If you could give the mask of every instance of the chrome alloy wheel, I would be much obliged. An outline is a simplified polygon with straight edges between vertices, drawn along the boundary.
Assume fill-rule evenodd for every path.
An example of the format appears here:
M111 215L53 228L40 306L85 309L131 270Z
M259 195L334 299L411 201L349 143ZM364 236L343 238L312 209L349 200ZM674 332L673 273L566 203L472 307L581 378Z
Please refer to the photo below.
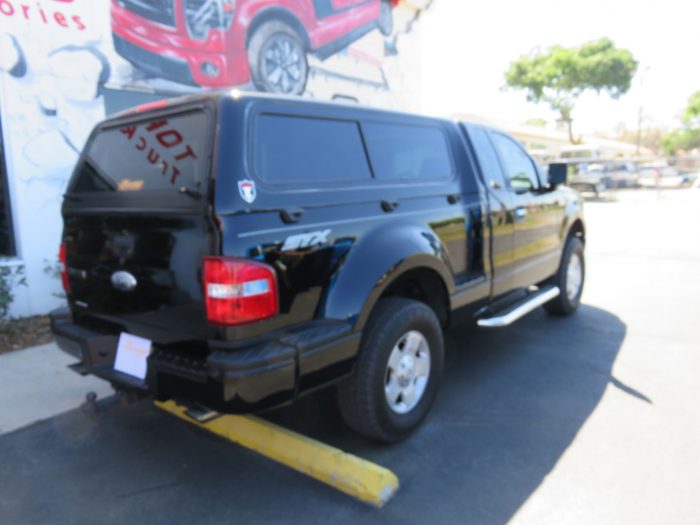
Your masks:
M385 375L385 392L386 400L391 410L398 414L405 414L410 411L419 403L425 392L429 379L431 363L431 356L429 344L424 335L417 331L412 330L403 335L396 343L389 357Z
M583 279L583 267L580 255L576 253L572 253L567 267L566 282L566 290L567 296L570 301L575 301L581 290Z
M276 34L269 43L263 57L263 73L266 81L276 92L285 93L295 93L300 84L304 82L304 51L292 38L285 34Z

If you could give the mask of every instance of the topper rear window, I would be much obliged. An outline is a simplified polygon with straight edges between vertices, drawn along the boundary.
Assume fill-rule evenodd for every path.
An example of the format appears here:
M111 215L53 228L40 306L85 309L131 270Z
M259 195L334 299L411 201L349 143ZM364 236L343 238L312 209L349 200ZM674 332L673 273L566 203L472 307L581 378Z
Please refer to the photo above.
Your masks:
M74 176L74 182L70 190L73 193L100 192L139 192L153 190L169 190L178 191L183 187L203 193L207 179L210 133L209 115L202 110L171 116L157 117L98 130L87 146L85 155Z

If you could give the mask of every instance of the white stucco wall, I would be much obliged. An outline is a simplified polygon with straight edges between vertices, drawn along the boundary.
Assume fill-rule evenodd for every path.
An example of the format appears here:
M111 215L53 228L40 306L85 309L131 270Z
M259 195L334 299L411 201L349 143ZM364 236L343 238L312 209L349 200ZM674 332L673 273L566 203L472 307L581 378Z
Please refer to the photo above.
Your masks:
M27 286L15 286L15 300L10 309L10 316L21 316L45 313L61 304L62 300L57 296L61 291L60 281L46 271L46 267L56 262L62 225L60 211L62 195L81 148L94 123L104 117L104 105L100 96L96 96L95 59L84 54L60 50L66 46L99 46L104 42L108 0L75 0L71 2L26 2L15 0L4 0L0 10L0 36L4 35L3 58L8 61L9 35L26 66L25 74L0 73L0 110L7 177L17 257L3 260L0 264L23 265Z

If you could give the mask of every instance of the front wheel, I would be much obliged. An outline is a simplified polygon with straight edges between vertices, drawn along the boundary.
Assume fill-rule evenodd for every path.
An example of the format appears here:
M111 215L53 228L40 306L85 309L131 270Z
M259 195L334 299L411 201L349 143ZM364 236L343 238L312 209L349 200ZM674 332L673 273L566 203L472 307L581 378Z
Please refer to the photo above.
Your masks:
M556 315L570 315L578 308L582 294L585 277L585 270L584 247L583 242L577 237L572 236L567 239L559 269L553 279L553 284L559 287L560 292L559 296L546 303L543 307L550 313Z
M308 66L306 52L299 36L292 28L281 22L274 21L263 24L256 30L251 39L248 48L248 59L253 83L258 90L266 92L294 95L301 95L305 90L308 74Z
M406 437L421 424L429 411L437 392L442 373L444 354L442 329L435 313L426 305L417 301L400 298L388 298L380 301L368 323L363 339L354 375L339 385L337 392L341 414L347 425L364 436L383 442L396 442Z

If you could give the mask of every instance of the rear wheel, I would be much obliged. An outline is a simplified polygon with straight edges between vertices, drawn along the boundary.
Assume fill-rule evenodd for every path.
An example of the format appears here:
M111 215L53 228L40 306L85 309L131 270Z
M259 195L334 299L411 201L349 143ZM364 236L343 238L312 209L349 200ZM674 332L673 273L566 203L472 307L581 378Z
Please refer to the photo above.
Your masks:
M585 277L585 270L584 249L583 242L577 237L570 236L567 240L559 269L553 279L553 283L559 287L560 291L560 295L554 299L545 304L544 307L549 313L556 315L570 315L578 308L582 294Z
M341 414L347 425L364 436L383 442L395 442L404 438L419 426L429 411L437 392L442 372L444 355L442 330L436 314L426 305L417 301L399 298L388 298L380 301L367 326L358 358L356 370L353 376L338 386L338 397Z
M281 22L273 21L262 24L255 32L251 38L248 48L248 58L252 80L256 88L261 91L294 95L301 95L305 90L308 74L308 66L306 52L299 36L292 28Z

